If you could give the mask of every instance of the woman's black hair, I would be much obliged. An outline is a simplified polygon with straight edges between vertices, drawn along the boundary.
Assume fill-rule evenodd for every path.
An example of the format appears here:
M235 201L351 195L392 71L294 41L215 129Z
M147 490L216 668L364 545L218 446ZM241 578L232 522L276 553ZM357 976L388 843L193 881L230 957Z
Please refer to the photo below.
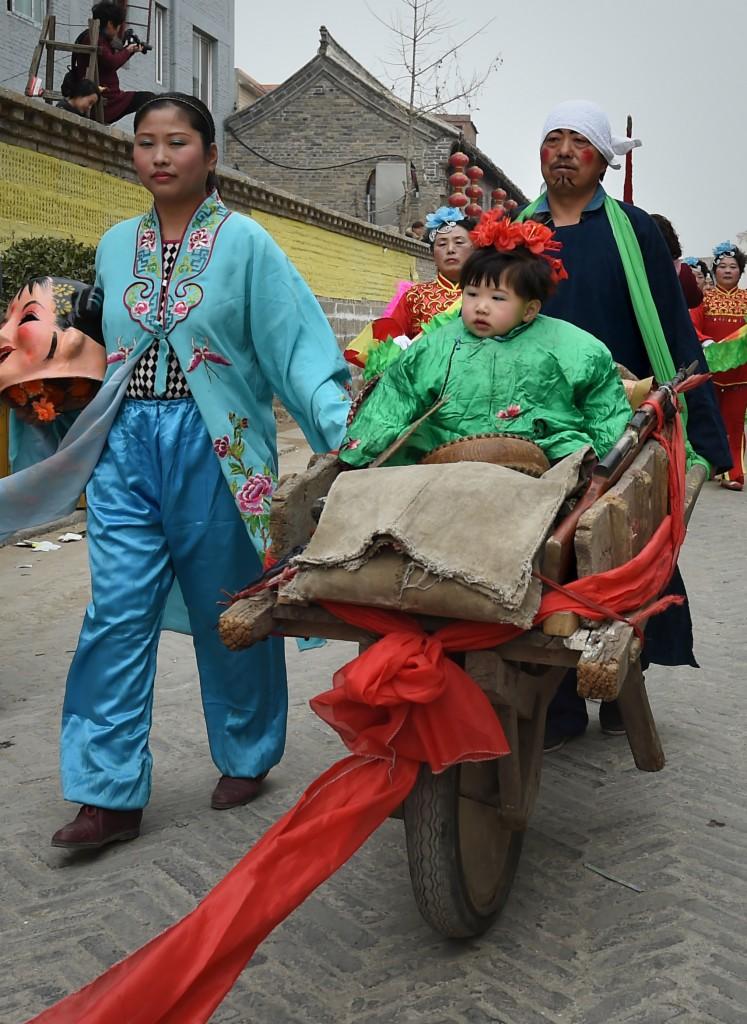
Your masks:
M92 80L84 78L82 79L73 79L67 83L63 82L62 89L63 94L67 99L80 98L95 94L98 96L99 92L98 88Z
M475 218L467 217L455 222L455 227L461 228L469 233L475 229L478 222ZM427 239L432 250L434 248L436 239L439 237L439 234L447 234L447 232L436 232L432 239L429 236L427 232L425 240Z
M216 132L214 120L207 106L199 98L178 92L171 92L158 95L141 106L135 114L134 119L134 127L135 133L144 116L152 110L159 109L170 105L179 107L186 117L190 125L202 137L203 149L207 153L216 140ZM214 191L220 191L220 183L216 172L210 171L206 181L206 190L209 194Z
M124 11L120 5L114 2L101 2L93 5L92 12L92 18L98 20L103 28L107 23L112 23L116 28L124 23L125 19Z
M500 252L492 247L478 248L469 256L462 269L460 279L460 286L462 290L470 286L478 286L484 282L493 287L508 286L523 299L528 301L537 300L543 304L554 290L551 266L542 256L536 256L523 247L507 252Z
M697 265L706 280L712 280L712 276L711 272L706 263L702 260L698 260Z
M658 214L651 214L652 218L656 223L666 243L671 255L672 259L680 259L682 255L681 245L676 231L670 221L665 216Z

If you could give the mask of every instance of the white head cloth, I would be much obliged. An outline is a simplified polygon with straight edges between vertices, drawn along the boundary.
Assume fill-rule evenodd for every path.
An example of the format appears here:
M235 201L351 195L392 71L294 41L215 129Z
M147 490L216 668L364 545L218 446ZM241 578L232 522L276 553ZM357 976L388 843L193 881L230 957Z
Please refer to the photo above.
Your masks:
M555 107L546 119L542 134L542 142L551 131L562 129L573 130L585 136L600 153L612 168L619 169L620 163L615 161L616 156L627 154L631 150L642 145L640 139L632 139L612 135L609 120L605 112L597 105L589 101L578 100L564 102Z

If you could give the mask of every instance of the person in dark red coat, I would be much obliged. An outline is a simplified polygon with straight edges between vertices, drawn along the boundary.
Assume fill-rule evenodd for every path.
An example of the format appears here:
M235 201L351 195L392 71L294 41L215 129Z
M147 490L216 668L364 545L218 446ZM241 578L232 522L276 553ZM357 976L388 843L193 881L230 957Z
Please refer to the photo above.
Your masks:
M98 50L99 85L104 88L104 122L111 124L136 111L155 95L149 91L121 91L117 72L135 53L142 52L142 47L135 43L115 49L121 27L124 22L124 13L117 3L103 2L93 5L92 17L101 23ZM87 77L89 55L84 53L75 53L72 62L72 75L77 81ZM90 38L87 29L77 37L76 43L89 44Z
M682 258L682 250L678 235L671 222L661 214L651 214L652 218L656 223L663 236L672 257L688 309L699 307L703 300L703 293L690 266Z

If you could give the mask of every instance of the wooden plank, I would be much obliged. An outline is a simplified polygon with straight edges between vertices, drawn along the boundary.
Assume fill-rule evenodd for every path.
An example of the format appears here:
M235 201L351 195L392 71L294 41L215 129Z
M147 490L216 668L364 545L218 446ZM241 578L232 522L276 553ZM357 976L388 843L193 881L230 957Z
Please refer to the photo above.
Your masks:
M57 42L53 37L47 41L46 45L49 61L49 51L57 51L75 53L96 53L96 48L91 44L78 44L62 40Z
M496 651L471 651L466 653L465 670L489 697L492 703L513 707L521 718L531 718L536 702L536 687L532 684L532 680L521 673L516 666L507 664Z
M54 73L55 65L54 56L56 28L56 17L52 14L48 19L48 33L46 43L46 62L45 93L54 89Z
M637 660L631 667L618 697L618 705L636 766L643 771L659 771L664 767L665 757L647 696L643 674Z
M240 600L233 604L219 616L218 629L221 640L230 650L240 650L251 646L269 636L273 628L273 613L276 597L276 590L269 589Z
M667 513L667 462L665 453L657 442L650 441L644 447L622 478L581 517L575 534L575 546L578 576L581 577L608 570L624 563L639 553Z
M694 508L703 486L708 476L706 468L701 464L694 464L687 473L685 484L685 497L684 520L686 526L688 525Z
M616 699L630 670L631 662L636 660L640 653L640 644L632 627L620 622L614 622L590 631L586 646L582 652L577 665L577 692L581 697L608 701Z
M43 20L39 39L32 54L29 73L29 79L38 76L39 69L46 39L49 25L50 16L46 15Z
M90 18L88 22L88 30L90 43L93 49L90 55L87 77L98 87L100 83L97 54L100 29L100 24L98 20ZM104 111L104 102L103 95L100 95L92 113L95 118L98 122L103 124L105 122Z
M298 546L306 546L316 527L316 522L312 515L313 504L327 494L334 481L343 468L335 455L325 455L315 459L305 473L289 475L281 481L273 497L270 515L270 530L273 554L278 557Z
M542 622L542 632L547 636L569 637L578 630L580 623L579 616L573 612L560 612L549 616Z

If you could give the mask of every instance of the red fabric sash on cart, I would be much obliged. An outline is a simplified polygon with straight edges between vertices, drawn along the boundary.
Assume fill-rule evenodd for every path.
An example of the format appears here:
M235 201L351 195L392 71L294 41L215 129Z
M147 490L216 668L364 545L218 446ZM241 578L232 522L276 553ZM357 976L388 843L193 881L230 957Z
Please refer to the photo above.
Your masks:
M351 856L411 791L423 762L437 773L456 763L499 757L509 752L499 720L479 687L445 652L492 648L522 633L514 626L456 621L428 636L410 616L357 606L325 603L325 608L347 622L382 635L380 640L333 675L333 689L311 700L312 709L337 732L352 753L314 780L294 807L275 824L190 914L72 995L32 1019L37 1024L205 1024L262 941L296 907ZM619 568L570 583L544 594L535 624L558 611L573 611L592 619L621 618L634 624L683 598L657 598L670 580L686 530L683 523L685 459L680 417L675 418L671 437L656 435L668 454L670 513L638 556Z

